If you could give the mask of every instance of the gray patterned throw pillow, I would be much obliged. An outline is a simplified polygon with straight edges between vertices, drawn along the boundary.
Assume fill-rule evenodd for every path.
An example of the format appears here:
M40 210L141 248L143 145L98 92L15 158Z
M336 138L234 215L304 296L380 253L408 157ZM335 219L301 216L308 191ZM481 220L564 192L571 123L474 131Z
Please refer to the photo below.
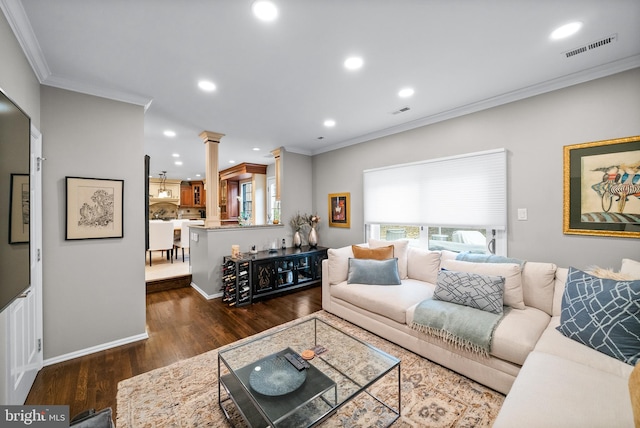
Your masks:
M640 280L617 280L601 278L589 274L570 266L562 301L560 325L557 329L564 335L596 350L631 365L636 365L640 359Z
M505 278L498 276L490 276L464 272L441 270L438 274L437 286L434 292L433 299L459 304L498 314L503 314L503 297Z

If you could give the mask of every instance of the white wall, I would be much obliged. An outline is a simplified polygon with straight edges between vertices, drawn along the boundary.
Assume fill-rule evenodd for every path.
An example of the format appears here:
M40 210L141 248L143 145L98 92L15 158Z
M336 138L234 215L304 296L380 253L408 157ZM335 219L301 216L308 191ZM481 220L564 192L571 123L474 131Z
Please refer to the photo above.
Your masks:
M323 228L323 245L337 247L363 241L364 227L362 219L362 170L371 168L503 147L508 150L508 199L509 255L533 261L549 261L565 267L570 265L582 268L592 265L619 269L622 257L640 259L640 243L638 239L566 235L562 233L563 207L563 146L601 140L640 135L640 68L454 119L318 155L313 157L313 186L314 208L322 215L328 214L327 193L351 192L351 229ZM528 208L528 221L517 221L517 208Z
M145 251L144 220L144 152L143 148L144 114L142 107L55 88L43 86L41 92L43 152L47 159L43 172L43 236L44 358L56 360L100 346L133 340L145 334L146 305L144 269ZM65 241L65 176L118 179L124 179L124 238L71 241Z
M4 14L0 13L0 59L0 88L31 117L32 125L40 128L40 86L10 27L5 18ZM8 398L4 387L7 383L6 375L7 369L7 362L5 358L4 346L7 342L7 311L1 311L0 316L0 343L4 345L0 354L0 404L7 403Z

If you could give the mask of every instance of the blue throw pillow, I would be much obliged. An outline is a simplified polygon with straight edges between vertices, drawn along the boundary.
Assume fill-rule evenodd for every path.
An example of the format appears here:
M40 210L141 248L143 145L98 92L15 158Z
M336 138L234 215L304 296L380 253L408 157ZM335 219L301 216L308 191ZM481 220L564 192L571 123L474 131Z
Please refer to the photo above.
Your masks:
M397 258L388 259L386 260L360 259L350 258L349 263L347 283L350 284L355 283L373 285L401 285L401 282L398 271Z
M434 291L433 299L439 300L466 306L498 314L503 314L503 297L505 280L504 277L483 275L465 272L450 271L442 269L438 272L437 285Z
M566 336L596 350L618 359L630 365L635 365L640 357L640 280L625 281L600 278L571 267L569 271L562 302L560 325L557 329Z

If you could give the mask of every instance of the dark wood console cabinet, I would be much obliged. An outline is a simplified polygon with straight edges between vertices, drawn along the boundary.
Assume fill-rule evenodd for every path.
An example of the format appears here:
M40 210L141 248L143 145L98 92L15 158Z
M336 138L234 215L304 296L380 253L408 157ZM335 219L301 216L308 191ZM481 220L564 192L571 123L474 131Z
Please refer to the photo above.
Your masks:
M297 248L280 249L276 252L262 251L255 254L244 254L238 259L233 259L228 256L224 258L224 264L229 268L232 262L235 273L246 272L246 266L249 271L249 296L239 296L236 291L245 289L246 284L231 284L228 277L223 278L223 301L231 305L239 305L246 304L266 298L273 295L300 288L320 284L322 277L321 261L327 258L327 247L307 247Z

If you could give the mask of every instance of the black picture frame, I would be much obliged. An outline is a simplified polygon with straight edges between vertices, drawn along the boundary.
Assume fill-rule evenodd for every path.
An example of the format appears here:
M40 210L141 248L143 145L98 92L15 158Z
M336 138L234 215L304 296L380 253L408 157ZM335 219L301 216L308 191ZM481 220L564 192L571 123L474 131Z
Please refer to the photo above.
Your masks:
M633 238L640 238L640 136L636 136L564 146L564 174L563 233L570 234Z
M124 192L124 180L95 178L71 177L65 177L66 201L66 227L65 240L73 240L119 238L123 238Z

